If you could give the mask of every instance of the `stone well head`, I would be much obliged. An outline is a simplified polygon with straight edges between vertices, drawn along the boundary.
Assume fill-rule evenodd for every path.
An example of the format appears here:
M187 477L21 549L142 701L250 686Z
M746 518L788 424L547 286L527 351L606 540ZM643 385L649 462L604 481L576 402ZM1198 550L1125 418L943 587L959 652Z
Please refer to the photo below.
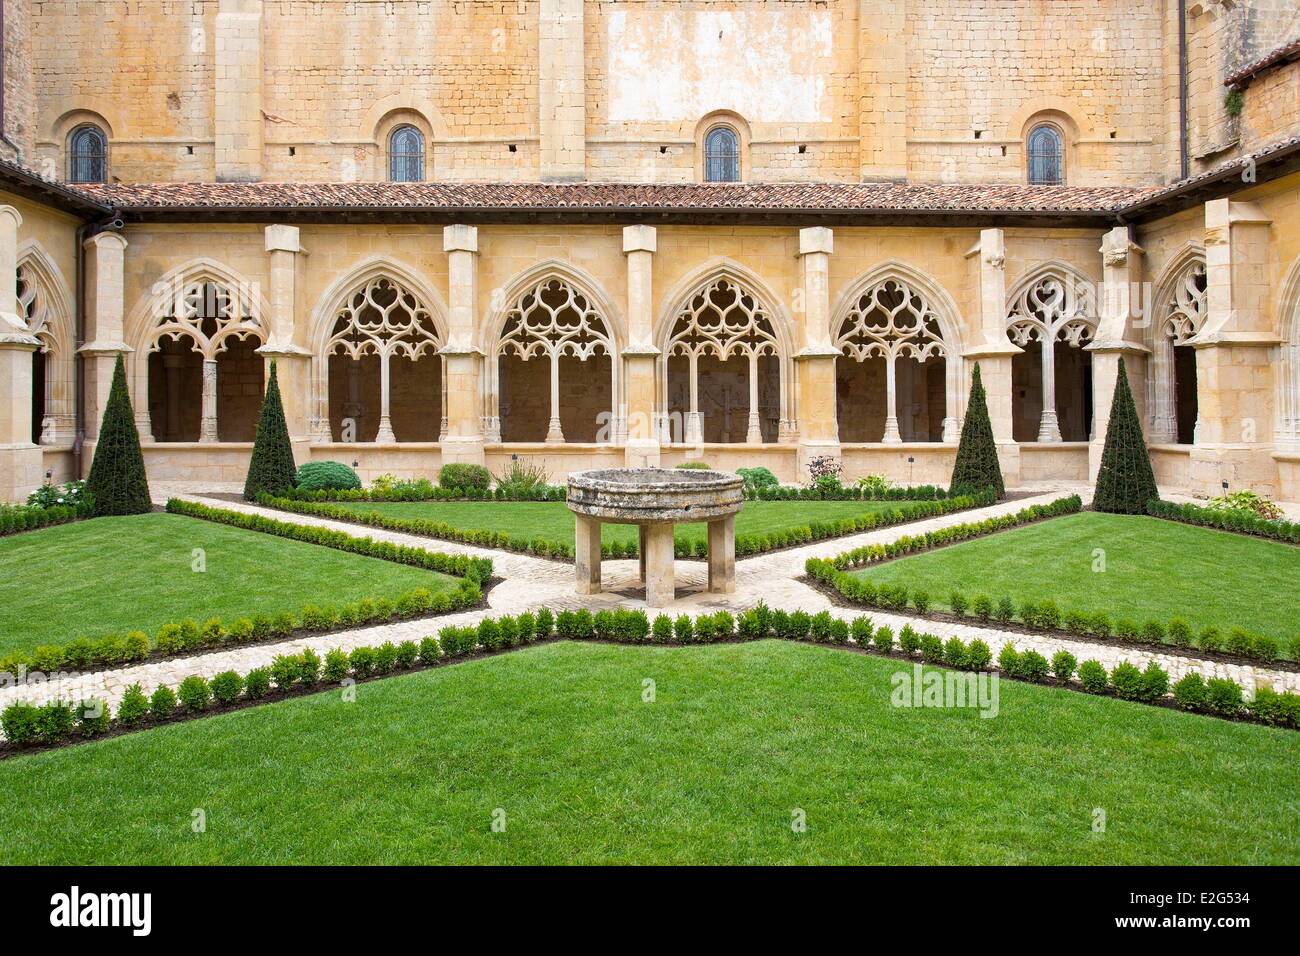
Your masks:
M743 480L737 475L721 471L653 468L593 470L571 474L568 481L567 504L572 511L608 522L622 523L711 521L737 513L743 505Z

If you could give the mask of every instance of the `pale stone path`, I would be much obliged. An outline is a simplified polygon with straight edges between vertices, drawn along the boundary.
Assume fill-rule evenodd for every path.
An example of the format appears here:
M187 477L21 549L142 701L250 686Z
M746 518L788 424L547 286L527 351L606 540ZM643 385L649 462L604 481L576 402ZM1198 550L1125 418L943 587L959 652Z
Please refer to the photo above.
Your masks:
M569 564L310 516L286 513L173 487L166 489L188 499L233 510L264 514L284 521L332 528L354 534L448 553L490 557L500 581L489 594L488 609L375 626L208 653L170 661L150 662L81 676L72 681L0 689L0 709L13 700L43 701L58 696L77 698L96 696L116 707L125 688L138 681L147 693L162 683L175 687L191 673L209 677L228 669L241 673L309 647L323 656L326 650L419 639L449 625L475 623L486 616L517 613L545 606L557 611L567 608L643 607L636 560L604 561L605 592L581 598L574 594L574 568ZM858 547L956 524L1013 512L1085 489L1070 486L991 506L811 544L737 561L737 592L728 596L706 593L707 564L701 561L677 561L678 598L666 613L695 615L724 609L737 613L764 599L773 608L816 612L824 609L845 620L864 612L833 605L826 595L797 580L808 556L829 556ZM905 624L943 638L982 639L996 653L1008 640L1021 650L1034 649L1048 657L1064 648L1080 660L1097 659L1110 669L1124 659L1142 667L1154 659L1176 680L1191 671L1234 679L1250 694L1261 680L1279 690L1300 691L1300 674L1270 668L1212 662L1102 642L1034 635L966 623L926 621L904 615L867 611L876 625L889 625L897 634Z

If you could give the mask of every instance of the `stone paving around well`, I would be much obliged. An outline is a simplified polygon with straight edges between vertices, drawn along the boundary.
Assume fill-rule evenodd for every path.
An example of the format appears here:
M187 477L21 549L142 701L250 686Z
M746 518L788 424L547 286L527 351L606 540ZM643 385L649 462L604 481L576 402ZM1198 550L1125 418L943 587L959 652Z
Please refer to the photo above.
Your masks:
M241 672L269 664L277 656L310 647L323 656L326 650L421 638L449 625L474 623L486 616L512 614L545 606L557 611L568 608L644 607L637 560L610 560L603 562L604 592L579 598L574 592L574 565L519 554L476 547L304 515L290 514L209 495L228 489L165 486L154 491L160 501L173 494L214 506L268 515L284 521L329 527L353 534L449 553L491 557L499 582L488 595L489 608L207 653L175 660L151 662L81 676L71 683L27 685L0 689L0 709L18 698L38 702L57 696L100 697L116 707L125 687L139 681L147 693L162 683L175 687L191 673L209 677L226 670ZM773 608L814 612L828 610L837 617L851 618L864 611L832 605L827 596L799 581L807 557L833 555L850 549L950 525L1008 513L1086 489L1061 486L989 507L877 530L739 560L736 566L737 592L725 595L706 593L707 565L704 561L676 561L678 599L665 611L672 615L745 610L763 599ZM1300 674L1266 667L1213 662L1103 642L1034 635L965 623L930 621L877 611L867 611L876 625L888 625L897 633L904 625L945 638L983 639L995 653L1009 640L1019 649L1034 649L1048 657L1064 648L1081 661L1096 658L1109 669L1125 659L1141 667L1152 659L1167 670L1173 682L1194 669L1206 677L1229 677L1251 694L1259 680L1277 689L1300 692Z

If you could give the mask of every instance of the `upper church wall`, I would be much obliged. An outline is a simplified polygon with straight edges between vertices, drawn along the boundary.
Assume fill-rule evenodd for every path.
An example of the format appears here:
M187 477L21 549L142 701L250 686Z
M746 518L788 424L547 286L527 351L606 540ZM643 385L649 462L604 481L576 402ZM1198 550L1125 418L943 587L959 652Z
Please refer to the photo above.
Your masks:
M68 178L68 138L81 123L100 125L108 141L108 175L116 180L375 180L389 178L393 130L413 126L424 146L414 162L424 179L691 182L705 179L703 138L717 124L734 131L737 178L749 181L1025 182L1030 131L1046 123L1059 135L1063 180L1073 185L1141 185L1170 181L1181 173L1178 4L1116 0L567 0L14 0L6 56L7 131L30 127L29 141L16 140L22 161L50 177ZM1294 0L1207 0L1189 5L1187 24L1187 145L1191 173L1294 126L1293 84L1275 76L1248 91L1244 119L1229 111L1223 81L1230 72L1300 33Z

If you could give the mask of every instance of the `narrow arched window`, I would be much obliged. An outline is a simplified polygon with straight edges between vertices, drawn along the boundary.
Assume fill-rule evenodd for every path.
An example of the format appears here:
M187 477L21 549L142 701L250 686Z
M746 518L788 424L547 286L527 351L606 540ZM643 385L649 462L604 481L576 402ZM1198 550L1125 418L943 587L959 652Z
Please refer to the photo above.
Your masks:
M389 180L396 182L415 182L422 181L424 177L424 139L422 133L411 125L402 125L393 130L389 138Z
M706 182L735 182L740 180L740 159L739 140L735 130L726 126L719 126L709 130L705 138L704 147L704 178Z
M1055 126L1043 124L1036 127L1031 131L1027 140L1028 184L1056 185L1063 183L1063 149L1061 132Z
M107 181L107 141L104 133L97 126L85 125L74 130L69 139L69 181L76 183L101 183Z

